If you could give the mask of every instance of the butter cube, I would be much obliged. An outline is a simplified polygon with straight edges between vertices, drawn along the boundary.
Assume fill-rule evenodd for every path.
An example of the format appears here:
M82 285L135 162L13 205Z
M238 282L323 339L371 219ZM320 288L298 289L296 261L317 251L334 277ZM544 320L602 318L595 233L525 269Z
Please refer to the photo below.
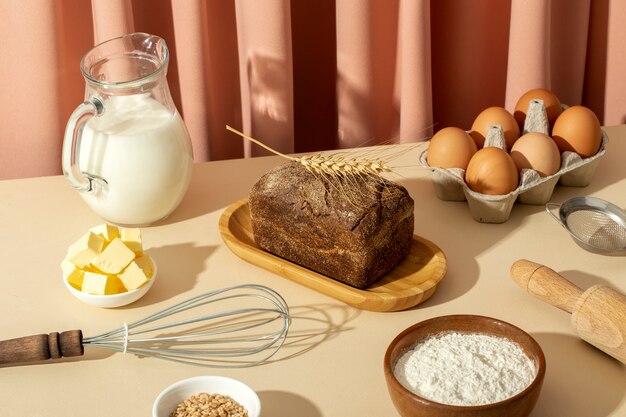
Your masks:
M120 238L115 238L100 254L91 261L91 265L95 267L100 271L109 274L119 274L135 257L135 253L125 245Z
M109 243L116 238L121 236L118 227L111 225L105 223L91 228L90 231L95 234L98 235L104 239L106 243Z
M96 295L106 295L117 294L124 291L123 287L118 278L102 274L91 272L85 272L82 287L83 292Z
M134 261L143 271L145 275L149 278L153 277L154 271L154 266L152 258L147 254L145 253L141 256L136 258Z
M92 260L101 253L104 241L101 237L91 232L87 232L76 242L69 247L66 259L77 267L82 268L89 264Z
M118 277L126 289L130 291L136 289L140 287L149 281L150 277L146 275L143 269L139 267L136 261L132 261Z
M81 269L77 267L72 263L67 260L62 260L61 266L63 274L63 278L71 285L75 288L80 291L82 287L84 273Z
M120 228L120 237L126 246L139 256L143 253L142 244L141 230L138 228Z

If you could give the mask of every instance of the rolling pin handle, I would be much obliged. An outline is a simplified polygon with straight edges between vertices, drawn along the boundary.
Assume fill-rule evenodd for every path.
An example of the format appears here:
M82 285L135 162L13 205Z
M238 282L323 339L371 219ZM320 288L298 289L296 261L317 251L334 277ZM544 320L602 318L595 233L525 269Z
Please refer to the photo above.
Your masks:
M522 259L513 263L511 267L511 276L514 281L528 293L539 299L567 312L573 313L578 299L583 294L583 290L579 288L553 270L543 265L527 260Z
M85 352L82 343L82 333L79 329L60 333L55 332L48 334L41 334L0 341L0 364L13 364L17 363L38 361L52 359L57 359L61 357L80 356Z

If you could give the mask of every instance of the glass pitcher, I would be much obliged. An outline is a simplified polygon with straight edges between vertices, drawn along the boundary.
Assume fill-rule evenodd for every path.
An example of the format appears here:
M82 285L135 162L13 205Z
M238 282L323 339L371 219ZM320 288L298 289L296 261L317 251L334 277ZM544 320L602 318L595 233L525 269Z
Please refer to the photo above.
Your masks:
M98 44L84 56L81 62L81 71L86 81L85 101L76 108L69 119L65 132L62 155L63 172L70 184L78 190L86 203L107 221L122 225L146 225L167 217L180 203L190 183L193 158L189 134L172 100L166 77L169 55L165 41L159 37L143 33L133 33Z

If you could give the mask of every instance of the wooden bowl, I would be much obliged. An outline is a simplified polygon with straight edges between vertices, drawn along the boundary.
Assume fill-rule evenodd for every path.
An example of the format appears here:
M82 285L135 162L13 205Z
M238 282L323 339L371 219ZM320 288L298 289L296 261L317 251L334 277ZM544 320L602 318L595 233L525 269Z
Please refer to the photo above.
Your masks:
M503 321L488 317L472 315L452 315L438 317L423 321L408 328L399 334L390 344L385 354L384 361L384 371L388 389L392 401L401 417L527 417L534 407L539 396L545 373L545 358L542 350L538 343L528 334L517 327ZM417 395L405 388L394 375L393 370L400 357L418 342L432 336L446 332L475 333L504 337L518 344L530 359L534 361L537 371L535 378L527 388L514 396L499 402L482 405L470 406L449 405L436 402Z

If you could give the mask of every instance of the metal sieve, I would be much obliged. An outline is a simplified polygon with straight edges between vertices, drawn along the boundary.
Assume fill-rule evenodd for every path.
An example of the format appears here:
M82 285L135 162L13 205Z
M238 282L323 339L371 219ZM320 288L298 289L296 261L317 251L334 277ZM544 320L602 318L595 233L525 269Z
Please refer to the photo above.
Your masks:
M626 251L626 212L617 206L604 200L592 197L574 197L561 204L547 203L545 209L554 218L567 230L578 245L591 252L605 254ZM558 207L558 217L554 212Z

